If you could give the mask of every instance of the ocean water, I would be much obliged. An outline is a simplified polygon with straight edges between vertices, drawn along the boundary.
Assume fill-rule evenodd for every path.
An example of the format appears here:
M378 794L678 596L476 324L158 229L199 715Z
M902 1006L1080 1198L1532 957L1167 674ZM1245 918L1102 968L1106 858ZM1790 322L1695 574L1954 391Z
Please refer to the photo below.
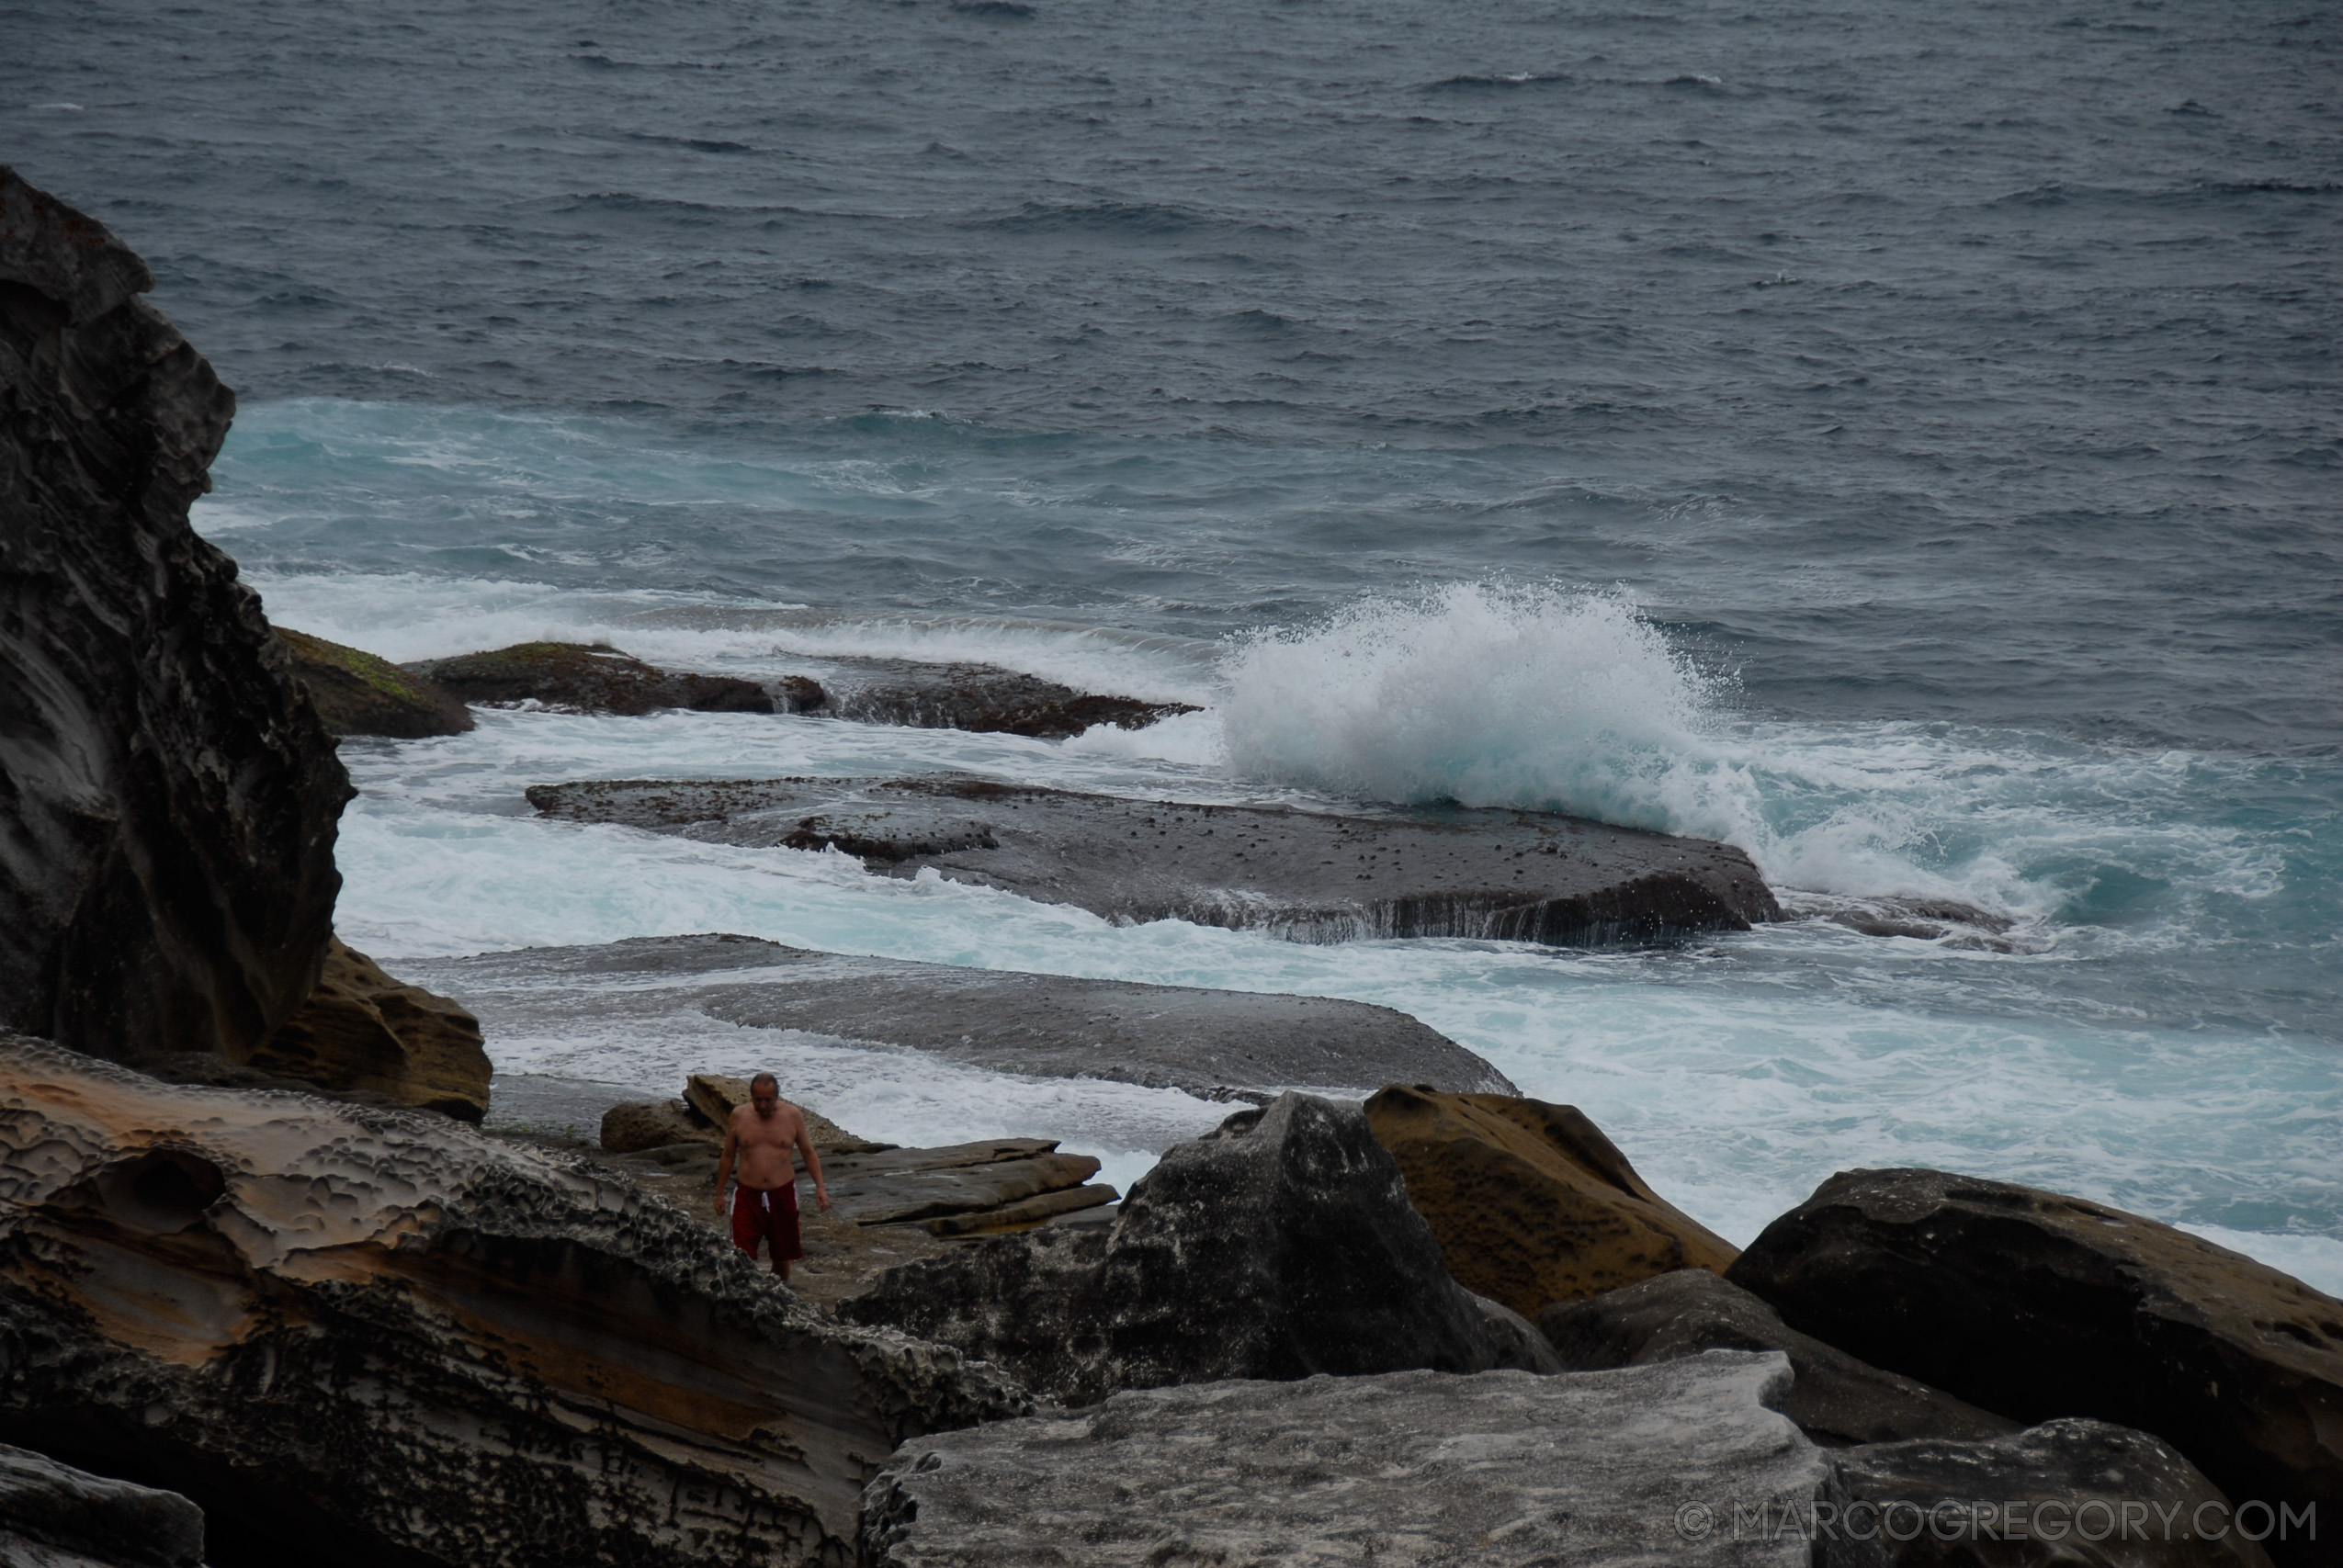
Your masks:
M155 299L239 391L242 408L197 525L237 558L277 620L405 660L548 636L606 638L654 661L770 676L832 654L971 659L1205 710L1151 729L1051 742L756 716L489 714L469 737L350 743L342 931L397 969L499 948L716 929L934 962L1352 997L1408 1010L1491 1059L1531 1093L1584 1106L1666 1194L1737 1241L1841 1168L1923 1163L2064 1189L2170 1220L2343 1291L2343 161L2332 7L2139 3L1941 6L1124 3L483 4L364 13L257 3L153 8L96 1L16 7L0 54L0 159L108 222L155 266ZM840 856L741 851L533 818L526 784L584 777L939 770L1179 798L1537 805L1742 844L1802 915L1850 897L1956 897L2014 920L2008 949L1862 936L1817 918L1668 949L1568 953L1471 942L1302 945L1169 922L1133 928L938 880L869 879ZM846 1125L904 1142L1036 1132L1100 1154L1121 1181L1226 1109L1128 1085L1036 1083L717 1024L689 1007L492 1037L499 1066L663 1088L685 1066L770 1064Z

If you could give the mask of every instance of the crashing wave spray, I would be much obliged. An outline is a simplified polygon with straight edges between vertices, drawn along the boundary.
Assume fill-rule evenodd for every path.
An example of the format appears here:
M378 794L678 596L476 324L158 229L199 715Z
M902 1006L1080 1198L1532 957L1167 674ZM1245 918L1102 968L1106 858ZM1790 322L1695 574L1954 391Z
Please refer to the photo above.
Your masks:
M1476 581L1449 585L1415 598L1371 597L1311 627L1254 634L1234 642L1225 659L1224 732L1229 764L1240 773L1371 799L1559 810L1636 827L1739 839L1759 823L1754 784L1703 736L1714 695L1710 684L1624 594Z
M1958 818L1981 804L1945 776L1961 748L1867 726L1847 733L1801 734L1769 726L1763 739L1721 720L1721 693L1624 593L1482 581L1450 585L1409 598L1370 597L1312 626L1259 632L1231 642L1222 662L1227 689L1220 714L1227 762L1236 773L1362 799L1555 810L1630 827L1721 840L1747 850L1776 887L1864 897L1919 895L2014 909L2031 902L1999 857L1975 843L1934 872L1914 858L1943 859L1943 817Z

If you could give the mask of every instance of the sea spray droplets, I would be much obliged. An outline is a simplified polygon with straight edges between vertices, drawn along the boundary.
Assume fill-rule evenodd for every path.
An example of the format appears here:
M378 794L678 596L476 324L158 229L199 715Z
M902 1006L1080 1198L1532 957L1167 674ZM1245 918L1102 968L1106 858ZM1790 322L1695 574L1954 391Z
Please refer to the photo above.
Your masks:
M1234 642L1222 665L1228 690L1223 711L1228 762L1238 773L1372 799L1563 810L1626 825L1732 839L1759 818L1749 783L1705 739L1709 684L1624 595L1484 581L1449 585L1411 599L1373 596L1309 628L1253 634Z

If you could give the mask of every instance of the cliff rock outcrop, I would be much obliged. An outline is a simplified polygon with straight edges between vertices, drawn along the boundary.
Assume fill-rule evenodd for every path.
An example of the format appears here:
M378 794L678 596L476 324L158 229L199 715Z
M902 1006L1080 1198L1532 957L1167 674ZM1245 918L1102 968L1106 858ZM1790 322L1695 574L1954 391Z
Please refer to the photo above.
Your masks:
M1364 1106L1368 1123L1406 1177L1409 1199L1437 1236L1451 1273L1466 1286L1533 1318L1551 1303L1579 1299L1686 1267L1722 1270L1737 1256L1732 1246L1658 1197L1594 1123L1576 1108L1503 1094L1440 1094L1424 1086L1379 1090Z
M852 1562L860 1490L903 1438L1029 1409L1023 1391L945 1348L886 1332L841 1327L690 1220L590 1163L501 1142L441 1118L334 1104L308 1095L175 1087L36 1041L0 1038L0 1436L85 1467L169 1485L203 1506L224 1561L551 1568L649 1563L732 1568Z
M1732 1267L1727 1277L1771 1303L1789 1325L1868 1361L2025 1422L2085 1416L2140 1429L2169 1441L2232 1499L2343 1517L2343 1303L2260 1263L2159 1223L2071 1197L1925 1169L1843 1171L1769 1226ZM2328 1562L2297 1538L2268 1543L2277 1562Z
M1293 1380L1321 1372L1353 1375L1415 1368L1466 1372L1518 1363L1522 1337L1500 1326L1443 1269L1436 1242L1409 1202L1399 1173L1356 1112L1308 1096L1287 1093L1264 1111L1240 1111L1207 1137L1174 1145L1132 1189L1111 1227L1039 1231L971 1244L964 1252L900 1268L840 1311L855 1322L891 1325L1006 1365L1038 1393L1079 1405L1120 1390L1231 1378Z
M134 1048L245 1054L296 1010L317 980L339 882L332 859L338 815L351 790L329 737L290 674L290 660L228 558L196 535L187 521L233 411L233 397L167 320L137 297L153 285L145 265L98 224L0 168L0 1023L110 1055Z

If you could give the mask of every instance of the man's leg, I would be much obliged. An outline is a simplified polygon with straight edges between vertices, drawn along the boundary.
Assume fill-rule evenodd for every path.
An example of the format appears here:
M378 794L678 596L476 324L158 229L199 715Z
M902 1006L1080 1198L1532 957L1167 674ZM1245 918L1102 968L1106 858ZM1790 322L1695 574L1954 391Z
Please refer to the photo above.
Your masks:
M794 1183L775 1190L771 1198L770 1253L775 1272L786 1284L789 1279L793 1263L804 1256Z
M735 1245L753 1261L757 1256L759 1244L766 1228L766 1214L759 1195L745 1188L736 1188L731 1215L731 1235Z

